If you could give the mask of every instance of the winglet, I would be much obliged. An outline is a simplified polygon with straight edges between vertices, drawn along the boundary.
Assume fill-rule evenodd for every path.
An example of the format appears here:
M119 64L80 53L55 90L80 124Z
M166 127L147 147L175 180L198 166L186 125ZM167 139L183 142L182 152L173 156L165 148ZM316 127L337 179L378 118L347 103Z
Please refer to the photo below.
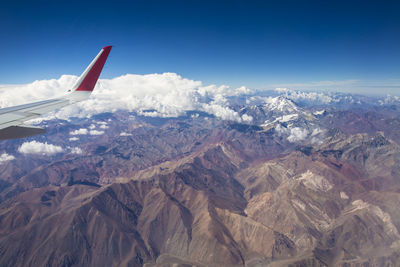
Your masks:
M82 74L73 88L72 91L85 91L89 92L93 91L94 88L102 70L104 65L111 50L112 46L105 46L99 53L86 69Z

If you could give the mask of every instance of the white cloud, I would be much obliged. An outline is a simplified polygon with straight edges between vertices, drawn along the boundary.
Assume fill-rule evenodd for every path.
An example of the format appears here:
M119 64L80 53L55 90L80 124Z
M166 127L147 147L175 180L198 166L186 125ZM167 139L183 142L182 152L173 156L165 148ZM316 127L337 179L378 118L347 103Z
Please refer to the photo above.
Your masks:
M89 129L95 129L96 127L96 125L92 124L89 126Z
M122 132L121 131L120 136L132 136L132 134L124 132Z
M318 127L316 128L315 128L311 134L311 144L315 144L320 145L323 143L324 133L327 131L324 129L322 129Z
M226 120L241 121L241 118L239 114L235 111L228 107L212 103L214 104L205 104L203 107L204 111L213 114L217 117L222 118L220 119Z
M108 129L109 127L109 126L102 124L102 126L101 124L99 128L104 129Z
M204 86L201 82L183 78L175 73L158 74L139 75L129 74L111 79L103 79L99 81L91 97L87 100L72 106L68 106L54 113L48 114L45 119L67 119L71 117L87 117L104 112L112 112L118 110L136 111L147 116L173 117L182 115L189 110L199 110L209 112L223 119L242 121L250 121L249 117L244 118L228 107L227 97L251 93L249 89L245 87L234 89L224 85L219 86L213 85ZM59 96L72 87L78 77L69 75L63 75L57 80L36 81L30 84L20 85L0 86L0 107L4 107Z
M253 121L253 117L249 115L245 114L243 115L242 116L242 121L244 122L248 122L249 123Z
M296 142L304 140L307 136L308 135L308 131L307 129L303 129L299 127L295 127L290 129L290 134L287 138L288 141L291 142Z
M71 153L76 154L82 154L83 152L81 148L77 147L73 147L72 149L71 147Z
M13 160L16 158L12 155L10 155L6 153L4 153L0 155L0 164L3 164L1 163L8 161Z
M88 130L84 128L80 128L80 129L70 132L70 135L86 135L88 134Z
M308 134L309 133L307 129L299 128L301 127L286 128L282 126L279 124L278 123L275 127L275 129L278 135L280 136L284 135L288 135L287 140L292 143L301 141L307 138Z
M242 86L234 90L234 95L236 95L249 94L253 92L248 88L244 86Z
M202 103L201 107L198 109L200 109L208 113L215 115L215 116L224 120L229 120L241 122L249 122L253 119L252 118L251 116L247 115L240 116L238 112L235 111L229 107L229 103L225 95L220 93L214 95L214 100L209 103ZM216 91L220 91L223 89L217 88Z
M69 138L69 141L77 141L80 139L77 137L73 137Z
M290 132L290 129L289 129L285 127L281 126L281 124L278 124L275 126L275 130L278 134L280 136L287 134L291 133Z
M323 144L323 140L321 138L313 137L311 139L311 144L315 145L319 145Z
M88 133L91 135L100 135L104 134L104 131L92 130Z
M37 154L48 155L52 155L63 152L63 151L62 147L46 143L41 143L36 141L32 141L30 142L26 142L21 145L18 149L19 152L25 154Z

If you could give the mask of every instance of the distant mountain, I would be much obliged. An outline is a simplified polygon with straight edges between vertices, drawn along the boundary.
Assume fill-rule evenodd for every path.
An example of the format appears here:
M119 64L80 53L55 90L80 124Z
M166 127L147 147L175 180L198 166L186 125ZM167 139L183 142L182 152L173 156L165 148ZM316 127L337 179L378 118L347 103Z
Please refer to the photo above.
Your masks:
M248 122L228 121L199 110L190 111L184 116L172 118L147 117L140 113L124 111L97 114L91 118L43 121L49 130L47 135L3 142L0 146L0 187L0 261L2 266L170 266L194 265L199 266L394 266L400 261L400 171L399 111L394 100L372 104L370 99L352 95L353 105L328 100L325 105L307 103L297 95L287 92L283 95L263 96L256 100L262 103L235 103L228 107L242 116L246 115L254 119Z

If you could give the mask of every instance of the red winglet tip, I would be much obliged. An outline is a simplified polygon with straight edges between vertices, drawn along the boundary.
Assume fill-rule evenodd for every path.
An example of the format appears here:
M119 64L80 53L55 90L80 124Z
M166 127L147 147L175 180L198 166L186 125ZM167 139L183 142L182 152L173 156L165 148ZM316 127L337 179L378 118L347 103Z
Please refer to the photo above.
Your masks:
M99 55L97 59L91 63L91 69L87 72L78 86L75 91L93 91L94 88L102 70L105 63L110 52L112 46L107 46L102 49L104 51L100 54L99 52Z

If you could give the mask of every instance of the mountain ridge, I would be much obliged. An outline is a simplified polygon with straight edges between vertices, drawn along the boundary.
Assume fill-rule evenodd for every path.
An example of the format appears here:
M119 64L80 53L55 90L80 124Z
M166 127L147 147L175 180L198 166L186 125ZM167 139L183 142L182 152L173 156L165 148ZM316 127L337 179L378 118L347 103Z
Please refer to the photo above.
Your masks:
M400 257L400 213L396 208L400 202L399 159L400 149L398 139L397 109L365 106L365 110L325 107L321 113L319 107L300 105L285 97L277 98L294 104L300 115L281 120L285 114L267 114L255 119L250 123L223 120L209 114L193 112L178 118L149 118L128 112L104 113L90 119L76 119L49 132L46 136L0 143L0 151L7 153L32 140L59 146L63 152L56 154L23 154L0 164L2 186L0 196L0 262L5 266L169 266L173 264L207 266L357 266L364 264L395 266ZM47 121L49 129L61 121ZM91 135L90 130L103 131L103 135ZM274 123L267 127L263 124L267 119Z

